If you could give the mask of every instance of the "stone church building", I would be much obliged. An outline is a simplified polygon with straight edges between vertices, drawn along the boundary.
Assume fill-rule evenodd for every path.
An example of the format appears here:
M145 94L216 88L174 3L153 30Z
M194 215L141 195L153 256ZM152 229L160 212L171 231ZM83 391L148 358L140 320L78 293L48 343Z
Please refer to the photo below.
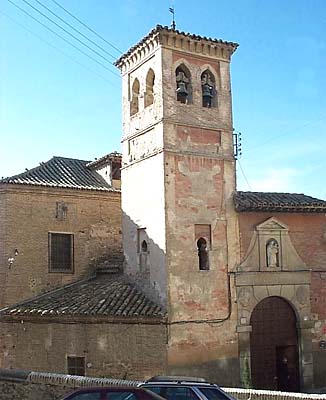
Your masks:
M109 181L101 193L107 202L98 207L98 189L92 187L89 204L94 220L84 222L84 229L78 226L79 217L75 219L74 244L84 256L82 270L77 262L74 271L56 271L56 289L46 259L38 262L38 273L47 268L43 282L52 282L35 293L25 291L26 276L33 275L34 262L18 264L19 257L4 251L1 263L1 288L5 291L15 269L17 286L22 285L21 295L4 297L0 314L1 366L92 375L142 379L157 374L197 375L226 386L251 386L257 388L302 391L326 385L326 202L301 194L240 192L236 190L230 68L231 58L238 44L189 34L158 26L118 60L115 65L121 70L123 98L122 110L123 125L121 177L121 208L112 208L120 193ZM39 195L48 203L49 184L35 184L26 188L36 194L32 203L21 203L21 219L27 210L36 226L56 202L63 203L60 185L53 189L59 197L47 208L40 205L37 213L33 211ZM50 259L52 254L45 238L52 233L72 233L70 213L62 228L44 227L43 246L32 239L24 254L35 254L38 248ZM107 234L99 238L103 255L97 263L85 250L86 240L94 224L100 224ZM18 200L28 184L12 178L0 182L0 195L15 192ZM28 234L28 217L25 229L18 231L8 223L8 229L2 231L3 243L8 243L8 232L18 232L9 249L18 249L15 243ZM124 260L119 256L117 236L121 224L116 217L122 215L122 239ZM73 203L82 190L70 184L65 193ZM82 165L97 178L103 165ZM82 172L74 170L71 174L78 179ZM13 266L8 269L8 258L13 258ZM4 211L1 217L5 222L7 215ZM110 166L110 157L104 161ZM9 205L4 200L3 209Z

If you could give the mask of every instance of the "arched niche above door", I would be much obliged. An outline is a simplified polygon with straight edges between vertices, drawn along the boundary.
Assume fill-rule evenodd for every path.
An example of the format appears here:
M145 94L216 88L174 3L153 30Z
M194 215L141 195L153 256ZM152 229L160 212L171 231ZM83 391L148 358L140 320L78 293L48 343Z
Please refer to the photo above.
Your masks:
M289 233L289 227L274 217L272 217L257 225L253 233L247 253L243 261L238 268L238 271L266 271L270 272L293 271L308 269L299 255L292 242Z

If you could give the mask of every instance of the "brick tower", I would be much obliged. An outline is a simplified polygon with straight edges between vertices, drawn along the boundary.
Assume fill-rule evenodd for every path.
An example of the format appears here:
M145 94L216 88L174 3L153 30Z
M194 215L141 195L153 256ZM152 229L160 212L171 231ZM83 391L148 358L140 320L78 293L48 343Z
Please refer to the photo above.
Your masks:
M167 358L168 372L200 375L212 379L224 377L223 382L236 383L239 378L235 307L231 308L234 286L231 272L238 261L238 236L237 221L232 201L232 195L235 189L235 162L233 152L233 136L230 73L230 59L238 44L183 33L166 27L158 26L118 60L116 64L122 72L123 110L123 151L122 184L123 239L127 273L133 275L146 290L166 307L168 318Z

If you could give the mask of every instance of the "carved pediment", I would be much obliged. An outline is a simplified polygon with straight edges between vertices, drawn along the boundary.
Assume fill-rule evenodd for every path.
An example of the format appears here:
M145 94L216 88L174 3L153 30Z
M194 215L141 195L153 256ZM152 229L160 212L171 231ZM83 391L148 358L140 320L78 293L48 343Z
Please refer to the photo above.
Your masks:
M273 217L270 218L257 226L256 225L256 230L259 231L287 231L289 230L288 226Z
M270 272L291 271L306 269L306 266L293 245L289 233L289 227L285 224L273 217L272 217L259 224L255 227L247 253L243 261L237 269L241 271L266 271Z

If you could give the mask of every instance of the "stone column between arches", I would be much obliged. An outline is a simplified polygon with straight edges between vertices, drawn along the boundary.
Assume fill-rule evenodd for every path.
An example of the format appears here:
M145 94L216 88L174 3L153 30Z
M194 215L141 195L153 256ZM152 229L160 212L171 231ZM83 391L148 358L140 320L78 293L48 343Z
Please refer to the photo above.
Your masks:
M297 318L297 324L299 355L300 383L301 390L307 390L313 388L312 330L314 323L311 319L310 294L311 275L310 271L297 271L293 272L242 272L236 273L237 306L238 314L237 328L239 347L240 375L240 380L243 386L247 386L251 375L250 366L251 357L250 344L250 333L252 330L250 323L250 319L253 311L257 304L264 299L271 296L278 296L284 298L292 306Z

